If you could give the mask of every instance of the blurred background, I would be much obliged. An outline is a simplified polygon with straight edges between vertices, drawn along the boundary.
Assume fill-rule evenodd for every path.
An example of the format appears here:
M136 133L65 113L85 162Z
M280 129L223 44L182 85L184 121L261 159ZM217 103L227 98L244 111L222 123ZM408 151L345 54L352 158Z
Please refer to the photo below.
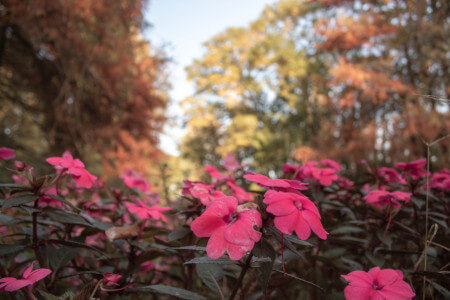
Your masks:
M141 172L153 183L155 189L176 185L186 178L196 179L203 164L217 165L226 154L232 153L257 172L276 175L283 163L330 158L340 162L349 170L357 171L363 159L376 166L426 157L426 144L449 134L450 4L447 0L414 1L388 0L353 1L337 0L251 0L246 1L122 0L108 1L86 0L0 0L0 146L14 148L18 157L39 169L48 167L44 157L59 155L67 149L84 161L90 171L104 179L121 174L128 168ZM438 169L448 167L450 160L449 139L445 139L433 146L431 160Z

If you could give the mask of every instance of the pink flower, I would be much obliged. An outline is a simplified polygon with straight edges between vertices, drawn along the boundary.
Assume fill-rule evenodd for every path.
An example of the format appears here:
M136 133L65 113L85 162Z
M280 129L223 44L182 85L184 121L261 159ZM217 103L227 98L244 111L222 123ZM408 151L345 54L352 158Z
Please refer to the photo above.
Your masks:
M39 204L43 207L49 206L52 207L59 206L57 207L61 207L64 205L59 201L54 199L48 196L47 195L57 195L57 192L55 188L51 188L45 192L46 195L42 196L39 200Z
M397 162L394 166L399 169L410 175L413 180L418 180L423 177L426 177L428 173L427 172L423 167L425 166L427 162L425 158L423 158L409 163L402 162L398 163Z
M21 176L17 174L14 174L11 176L14 182L18 184L22 184L25 185L29 184L29 182L27 178L23 176Z
M344 289L344 294L347 300L380 300L387 299L406 300L411 299L416 295L411 288L403 279L403 274L401 270L386 269L380 270L380 267L375 267L368 271L370 272L358 271L354 271L346 275L340 275L350 284Z
M232 172L234 172L239 169L243 168L243 166L236 160L235 156L231 153L228 153L223 159L223 165L226 170Z
M152 206L154 205L158 205L161 201L160 195L157 193L152 193L147 195L143 201L145 203Z
M195 198L200 200L203 205L207 206L214 200L219 197L225 196L221 191L214 191L213 186L207 185L201 182L184 180L183 183L187 186L182 188L182 194L185 196L191 196Z
M30 170L31 168L30 166L25 163L24 162L15 160L14 163L14 165L19 172L25 171L26 170Z
M337 169L335 169L336 165L332 168L321 168L315 167L319 164L315 161L310 161L301 166L298 173L298 177L302 180L308 179L318 183L323 186L327 186L331 185L333 181L337 180L339 178L336 173Z
M291 235L295 229L295 231L300 239L304 240L308 239L311 233L311 229L320 239L327 239L327 234L321 223L321 217L317 208L306 196L293 193L281 192L270 190L264 194L265 196L263 202L268 204L267 211L275 216L274 222L276 227L283 233Z
M5 292L10 292L18 290L26 286L31 285L49 275L52 271L48 269L37 269L33 271L33 268L36 261L33 261L25 270L22 276L23 279L18 279L11 277L0 278L0 292L7 291Z
M261 214L255 209L247 209L243 210L238 206L238 202L236 198L231 196L227 196L217 199L210 204L202 215L194 220L191 225L191 229L197 237L210 237L207 246L207 255L213 259L217 259L227 251L231 259L238 260L243 257L246 252L252 250L255 242L259 241L261 237L261 233L255 230L255 227L259 229L262 225Z
M216 167L206 164L204 169L203 169L200 171L208 172L211 177L217 179L223 179L224 177L217 169Z
M256 182L264 188L268 189L275 188L282 189L286 189L290 191L299 190L306 190L308 184L296 180L280 179L271 179L266 176L260 174L256 174L251 172L248 172L242 177L250 181Z
M98 233L93 235L86 236L85 243L86 245L100 247L103 245L107 237L106 236L103 232ZM79 236L81 236L83 234L80 232ZM108 221L111 222L111 220ZM104 221L106 220L101 220Z
M163 214L160 212L164 212L169 211L172 209L169 207L164 207L154 206L148 207L141 201L137 199L138 205L132 203L126 202L125 201L125 205L127 208L131 213L135 213L139 219L146 219L153 218L156 220L160 220L160 219L165 222L167 222L167 220Z
M339 178L338 185L344 189L349 190L353 188L354 186L354 182L345 177L340 176Z
M299 175L300 165L298 164L293 165L289 163L286 163L282 166L284 174L287 175L293 174L297 174L295 178L297 179L301 179Z
M78 186L85 188L91 188L94 184L97 179L97 177L89 173L85 168L84 164L78 159L73 159L73 157L69 151L65 151L62 157L52 157L45 159L49 164L53 165L62 170L62 172L66 172L72 176L72 178Z
M332 184L332 182L338 179L338 175L334 173L337 170L329 168L326 168L322 169L315 169L321 171L315 171L314 173L314 177L320 184L324 186L328 186Z
M374 190L364 197L367 203L381 209L387 207L390 203L394 208L398 208L402 205L397 201L403 201L408 202L412 194L411 193L401 192L399 191L391 192L384 190Z
M0 150L0 159L3 160L7 160L15 158L14 149L7 148L5 147L1 147Z
M342 170L342 167L338 163L333 160L329 159L322 159L320 162L320 164L329 166L330 167L333 169L337 170L338 171Z
M450 190L450 170L448 169L444 169L440 172L436 173L434 173L429 184L431 188L434 188L446 191Z
M155 269L155 266L153 262L151 261L147 261L140 264L141 269L138 271L141 273L146 273L150 271L151 270Z
M211 201L211 195L212 189L213 188L208 185L201 183L194 183L190 189L189 190L191 194L194 198L200 199L203 205L208 206Z
M227 179L227 184L230 188L232 191L234 196L238 199L239 203L242 203L246 201L252 201L251 194L247 193L243 188L239 187L233 179L229 179L228 181Z
M395 169L385 167L381 167L383 168L378 169L378 175L382 177L388 183L395 183L406 184L406 182Z
M104 286L114 286L118 285L117 283L122 277L121 275L108 272L105 272L103 275L103 282L102 282Z
M150 185L141 175L134 171L133 170L127 169L124 174L120 176L124 182L128 187L132 189L135 188L140 191L146 194L150 192Z

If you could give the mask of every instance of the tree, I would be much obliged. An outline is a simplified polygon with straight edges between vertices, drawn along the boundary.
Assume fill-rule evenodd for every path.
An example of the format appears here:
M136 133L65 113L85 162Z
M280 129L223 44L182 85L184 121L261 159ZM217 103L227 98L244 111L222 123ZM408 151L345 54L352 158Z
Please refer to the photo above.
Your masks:
M1 0L0 5L0 94L5 110L1 120L3 127L10 129L1 139L28 153L60 154L67 148L77 154L90 159L94 153L100 153L104 164L110 165L111 161L120 157L114 169L124 161L122 153L137 152L131 148L146 146L148 158L156 153L157 134L164 120L163 109L167 101L165 77L161 76L166 58L158 49L154 49L141 35L145 25L142 13L146 1L121 0L110 2L86 0L52 1L47 0L27 1ZM31 145L27 144L32 135L37 136L43 147L38 143ZM23 127L36 128L37 133L24 132ZM22 125L22 119L28 123Z
M445 19L448 3L444 1L430 1L425 8L416 6L407 1L314 1L284 0L268 6L256 21L243 28L230 28L205 43L205 54L187 69L197 91L188 103L199 103L215 115L215 130L209 131L189 130L185 138L186 149L192 142L195 131L195 139L204 141L195 152L199 159L208 162L202 152L211 147L207 142L212 139L219 145L214 155L223 155L229 150L244 157L251 154L255 168L268 167L273 169L293 156L297 147L312 148L318 156L338 159L353 168L362 158L384 164L393 160L410 160L424 155L424 146L421 140L431 140L449 133L448 103L436 101L424 96L448 98L448 67L445 59L446 53L445 39L448 29ZM445 161L448 153L448 142L444 142L438 152L438 159ZM188 110L188 125L197 122L197 114Z

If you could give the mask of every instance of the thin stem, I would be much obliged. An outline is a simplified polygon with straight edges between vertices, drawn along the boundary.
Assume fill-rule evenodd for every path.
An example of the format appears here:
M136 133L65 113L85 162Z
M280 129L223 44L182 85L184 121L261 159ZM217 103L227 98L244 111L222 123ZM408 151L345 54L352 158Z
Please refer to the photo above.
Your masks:
M429 201L429 180L430 158L430 145L426 143L427 147L427 167L426 188L426 201L425 222L425 235L424 256L424 267L423 269L425 273L427 269L427 261L428 239L428 223ZM426 276L424 276L423 281L423 299L425 299L426 293Z
M281 233L281 250L282 260L282 264L284 275L284 277L286 272L285 269L284 254L284 235L285 234Z
M58 196L61 196L59 190L59 183L60 179L63 174L65 169L63 170L61 170L61 171L58 175L55 181L55 186L56 192Z
M393 206L391 202L389 203L388 212L388 222L384 232L383 236L386 235L387 232L390 226L392 220Z
M32 286L26 288L26 293L29 299L32 300L37 300L37 298L33 295L32 290Z
M38 237L37 234L37 218L38 212L33 212L32 215L32 239L33 245L32 247L34 250L36 258L37 259L39 263L41 268L44 267L43 261L39 251ZM34 203L34 208L37 209L39 199L37 199Z
M229 298L229 300L233 300L242 284L244 277L250 265L252 257L253 257L253 253L250 253L242 269L236 284Z
M94 298L95 294L103 280L104 279L100 279L96 285L94 289L89 298L90 300Z

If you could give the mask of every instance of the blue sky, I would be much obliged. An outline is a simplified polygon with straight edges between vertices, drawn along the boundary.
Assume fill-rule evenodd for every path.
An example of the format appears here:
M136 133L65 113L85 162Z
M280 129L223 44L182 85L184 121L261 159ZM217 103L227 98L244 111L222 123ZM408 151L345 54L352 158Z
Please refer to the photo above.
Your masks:
M173 88L170 94L172 102L168 109L168 114L175 122L165 126L165 132L161 137L161 149L169 154L178 155L177 144L183 134L179 119L182 113L178 106L180 101L193 93L193 88L186 79L184 68L190 64L193 59L202 57L202 44L213 36L229 27L244 26L257 18L267 4L275 3L275 0L158 0L150 0L150 4L145 13L145 19L153 25L146 33L146 38L150 40L154 45L159 46L165 45L166 52L173 59L173 63L169 66L170 80Z

